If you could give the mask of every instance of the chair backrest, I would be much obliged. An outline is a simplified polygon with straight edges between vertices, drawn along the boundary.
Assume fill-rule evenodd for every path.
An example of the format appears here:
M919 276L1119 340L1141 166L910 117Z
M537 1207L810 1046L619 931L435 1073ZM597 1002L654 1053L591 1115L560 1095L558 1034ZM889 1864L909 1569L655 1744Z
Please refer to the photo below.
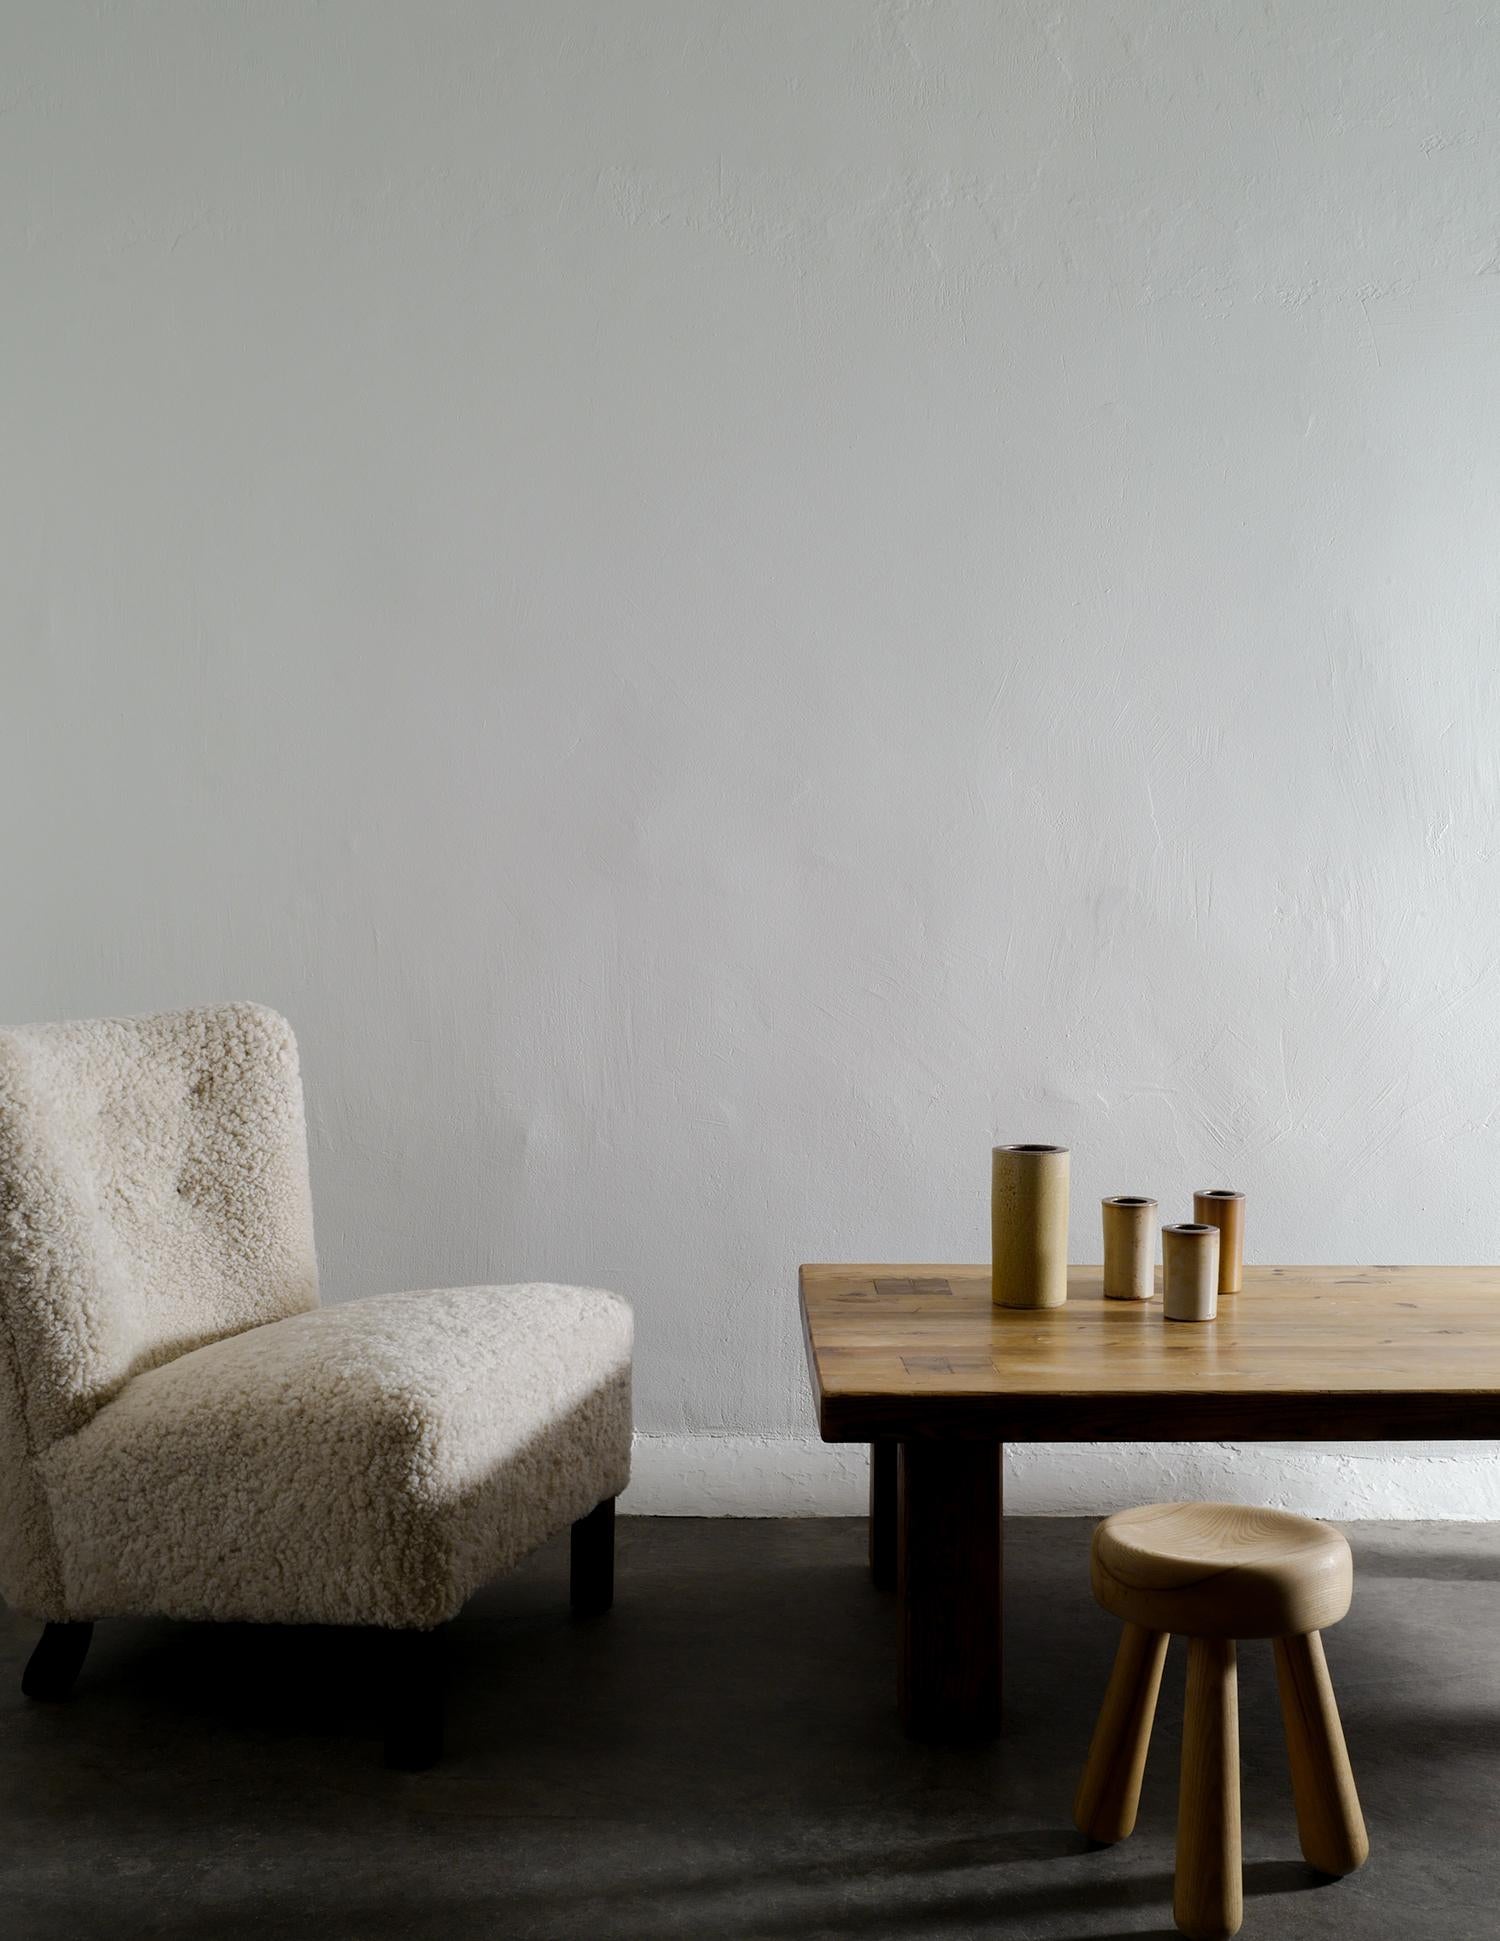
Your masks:
M313 1307L317 1293L302 1095L295 1040L285 1020L261 1006L236 1004L157 1016L38 1025L0 1032L0 1592L48 1565L45 1508L38 1481L26 1474L50 1444L80 1427L135 1374L204 1344Z

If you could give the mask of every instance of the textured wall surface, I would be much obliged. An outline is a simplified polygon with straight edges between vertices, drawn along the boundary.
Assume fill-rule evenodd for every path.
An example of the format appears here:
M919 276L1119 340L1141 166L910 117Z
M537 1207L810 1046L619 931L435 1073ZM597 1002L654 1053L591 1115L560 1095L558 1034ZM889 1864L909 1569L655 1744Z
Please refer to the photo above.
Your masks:
M1481 0L1430 9L1384 0L1009 1L581 0L51 4L0 10L0 744L0 1016L9 1021L255 995L289 1012L304 1044L324 1280L331 1296L473 1278L570 1277L620 1288L639 1311L638 1413L660 1502L701 1457L704 1501L839 1501L848 1470L802 1446L812 1429L793 1300L799 1258L982 1258L991 1139L1048 1138L1074 1147L1074 1256L1096 1259L1099 1194L1150 1190L1172 1214L1199 1183L1243 1186L1257 1259L1470 1261L1500 1258L1500 137L1500 18ZM1420 1450L1408 1458L1167 1453L1166 1478L1229 1462L1247 1494L1494 1511L1488 1464ZM1025 1503L1071 1507L1163 1483L1154 1457L1025 1454Z

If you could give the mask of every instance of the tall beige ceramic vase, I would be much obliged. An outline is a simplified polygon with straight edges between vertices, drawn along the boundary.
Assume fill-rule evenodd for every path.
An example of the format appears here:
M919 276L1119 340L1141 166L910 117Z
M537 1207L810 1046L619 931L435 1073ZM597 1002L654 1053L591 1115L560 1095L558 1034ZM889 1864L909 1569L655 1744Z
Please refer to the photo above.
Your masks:
M1063 1306L1067 1297L1067 1271L1070 1157L1068 1149L1049 1145L1017 1144L992 1149L992 1298L996 1306L1024 1309L1049 1308Z

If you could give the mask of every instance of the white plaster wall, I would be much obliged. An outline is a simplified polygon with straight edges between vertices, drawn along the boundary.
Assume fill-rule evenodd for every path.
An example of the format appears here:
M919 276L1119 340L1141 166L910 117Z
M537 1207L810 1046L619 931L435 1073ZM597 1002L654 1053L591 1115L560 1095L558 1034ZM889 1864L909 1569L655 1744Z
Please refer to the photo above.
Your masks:
M642 1507L838 1507L854 1486L847 1458L814 1448L793 1296L800 1258L981 1258L991 1139L1044 1137L1075 1147L1075 1256L1095 1257L1098 1195L1149 1189L1173 1212L1210 1179L1247 1189L1255 1257L1313 1261L1500 1259L1500 527L1500 19L1491 5L1342 0L895 4L895 0L347 0L93 6L57 0L0 8L0 909L0 1015L11 1020L257 994L290 1012L303 1040L328 1293L544 1273L617 1285L638 1306ZM1281 1501L1496 1513L1487 1456L1025 1451L1012 1475L1015 1507L1075 1508L1217 1476Z

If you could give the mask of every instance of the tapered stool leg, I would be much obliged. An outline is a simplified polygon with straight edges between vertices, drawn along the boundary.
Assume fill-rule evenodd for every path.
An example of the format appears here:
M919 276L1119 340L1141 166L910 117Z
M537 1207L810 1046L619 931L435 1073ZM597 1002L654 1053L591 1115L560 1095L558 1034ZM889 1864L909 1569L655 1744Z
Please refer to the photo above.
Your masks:
M1173 1916L1180 1931L1197 1941L1225 1941L1237 1932L1243 1920L1236 1656L1232 1639L1190 1638L1181 1770Z
M1158 1695L1169 1640L1168 1635L1126 1622L1074 1804L1074 1823L1090 1840L1111 1844L1127 1837L1134 1828Z
M1339 1877L1358 1869L1368 1857L1369 1845L1320 1634L1314 1633L1275 1639L1275 1659L1301 1849L1310 1866Z

